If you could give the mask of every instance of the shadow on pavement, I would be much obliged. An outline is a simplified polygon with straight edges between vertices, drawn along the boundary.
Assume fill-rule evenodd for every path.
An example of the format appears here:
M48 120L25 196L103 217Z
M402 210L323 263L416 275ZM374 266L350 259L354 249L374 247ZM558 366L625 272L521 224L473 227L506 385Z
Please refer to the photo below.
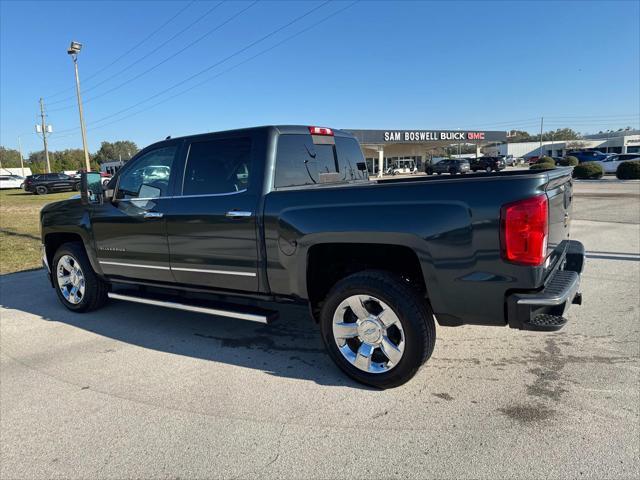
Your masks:
M280 308L280 318L270 325L263 325L258 323L111 300L103 309L86 314L78 314L69 311L60 304L54 291L50 286L43 270L4 275L0 279L0 306L34 315L44 320L62 323L122 342L158 351L261 370L270 375L299 379L310 380L323 385L332 385L363 389L369 388L352 381L336 367L325 352L318 327L310 317L306 307L285 305Z

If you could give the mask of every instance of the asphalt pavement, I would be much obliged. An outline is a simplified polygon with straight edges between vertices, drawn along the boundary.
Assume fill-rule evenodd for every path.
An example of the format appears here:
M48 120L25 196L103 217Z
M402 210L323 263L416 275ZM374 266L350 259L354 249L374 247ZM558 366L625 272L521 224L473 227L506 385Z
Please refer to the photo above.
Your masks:
M324 352L317 330L304 308L286 307L279 321L270 326L113 301L105 308L89 315L76 315L62 308L41 270L0 277L0 478L24 478L590 478L640 478L640 195L640 184L612 182L598 184L577 182L572 233L588 247L589 259L583 278L584 304L568 311L569 325L558 333L538 333L488 327L439 328L434 356L410 383L392 390L376 391L352 382L339 372Z

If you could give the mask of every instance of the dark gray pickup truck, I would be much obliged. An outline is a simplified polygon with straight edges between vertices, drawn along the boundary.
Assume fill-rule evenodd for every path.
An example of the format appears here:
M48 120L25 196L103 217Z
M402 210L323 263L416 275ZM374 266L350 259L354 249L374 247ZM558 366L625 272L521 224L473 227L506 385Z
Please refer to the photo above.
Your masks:
M87 312L100 307L110 298L269 323L278 315L274 306L279 302L307 303L333 361L356 381L382 388L398 386L410 379L429 357L435 346L435 321L446 327L466 324L499 326L551 332L565 325L564 313L571 303L580 303L579 283L584 261L584 247L569 236L572 195L571 168L377 181L369 180L360 146L349 133L326 128L299 126L271 126L168 139L145 148L125 165L103 190L98 174L84 174L80 198L49 204L41 212L43 259L59 299L70 311Z

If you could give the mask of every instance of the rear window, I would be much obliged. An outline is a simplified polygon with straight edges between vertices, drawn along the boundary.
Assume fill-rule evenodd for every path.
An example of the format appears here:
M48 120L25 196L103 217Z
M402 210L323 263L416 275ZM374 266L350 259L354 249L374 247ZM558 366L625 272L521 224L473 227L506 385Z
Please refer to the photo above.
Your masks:
M275 179L275 188L310 185L324 183L323 176L338 182L367 179L366 172L358 169L358 163L364 164L365 160L359 145L355 139L348 137L334 137L336 144L314 144L310 135L280 135L278 142Z

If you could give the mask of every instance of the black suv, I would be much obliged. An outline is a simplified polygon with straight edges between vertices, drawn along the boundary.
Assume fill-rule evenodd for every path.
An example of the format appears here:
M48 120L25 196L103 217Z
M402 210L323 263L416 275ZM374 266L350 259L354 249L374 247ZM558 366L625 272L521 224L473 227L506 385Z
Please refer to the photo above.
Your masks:
M69 190L78 191L80 184L80 178L74 178L62 173L50 173L46 174L39 174L27 176L24 183L23 187L25 191L42 195L52 192Z
M504 159L500 157L494 157L486 156L472 159L470 167L473 172L476 172L480 170L484 170L488 173L492 171L498 171L504 169L506 166Z
M468 172L470 168L469 160L465 159L447 159L439 162L433 165L426 165L425 171L428 175L432 175L433 173L437 173L439 175L443 173L458 174L464 174Z

